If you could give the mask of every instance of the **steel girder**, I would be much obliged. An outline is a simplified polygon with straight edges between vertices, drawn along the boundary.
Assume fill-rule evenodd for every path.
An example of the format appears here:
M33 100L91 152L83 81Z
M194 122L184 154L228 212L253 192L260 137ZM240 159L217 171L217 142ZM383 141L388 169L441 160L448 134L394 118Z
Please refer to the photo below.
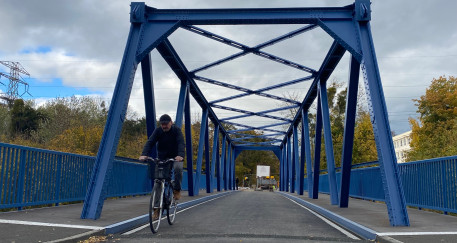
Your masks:
M203 147L206 147L205 159L210 175L216 166L218 189L223 175L225 189L232 188L235 178L235 159L240 152L251 148L274 151L281 164L281 190L294 190L296 184L302 194L301 182L293 180L299 167L298 177L302 178L305 157L309 183L312 188L311 196L317 199L320 161L320 139L322 127L324 127L327 157L333 159L331 140L325 94L325 83L347 50L352 55L344 136L343 173L340 206L344 208L347 200L351 159L356 94L350 87L357 87L358 65L361 64L367 92L369 96L370 110L380 162L388 212L391 225L409 225L403 191L397 172L396 161L378 67L370 28L371 12L369 0L355 0L354 4L345 7L325 8L226 9L208 9L164 10L152 8L137 2L132 3L130 16L131 28L103 135L81 217L95 219L99 217L103 206L105 177L109 174L121 131L137 65L141 62L143 71L143 85L145 92L146 114L149 126L148 133L152 132L155 113L152 73L149 54L154 48L158 51L181 81L181 87L175 123L181 126L184 115L186 139L191 137L189 95L193 96L204 112L205 116L213 123L222 136L222 152L219 165L219 155L213 156L211 165L209 164L207 120L200 136L199 156L197 160L197 168L202 165ZM251 54L309 73L305 77L264 88L254 90L195 75L196 73L235 59L247 54ZM311 30L319 26L335 40L319 69L314 69L266 52L262 49ZM167 38L171 34L179 27L241 50L240 52L193 70L189 71ZM237 24L300 24L305 25L293 31L258 45L251 47L205 30L193 25L234 25ZM300 108L292 120L266 114L275 112L271 110L252 112L232 107L216 105L218 103L244 97L250 95L257 95L271 99L292 103ZM249 130L260 130L285 134L280 145L258 146L261 142L250 145L236 145L233 134ZM267 128L278 124L256 127L232 122L231 125L249 128L226 131L221 123L254 115L276 120L281 120L291 125L286 132ZM264 92L313 79L302 103L269 94ZM244 93L208 102L195 81L197 80L237 90ZM311 170L311 161L307 120L305 116L317 97L318 105L315 144L314 170ZM189 185L189 196L198 193L198 178L201 171L197 169L195 181L193 177L192 144L187 140L186 151ZM220 120L212 108L219 108L246 114ZM302 122L302 161L298 164L298 138L297 127ZM330 193L333 198L338 195L333 188ZM215 142L213 149L220 146ZM335 184L332 178L331 187ZM292 149L291 137L294 143ZM335 168L329 168L330 173Z

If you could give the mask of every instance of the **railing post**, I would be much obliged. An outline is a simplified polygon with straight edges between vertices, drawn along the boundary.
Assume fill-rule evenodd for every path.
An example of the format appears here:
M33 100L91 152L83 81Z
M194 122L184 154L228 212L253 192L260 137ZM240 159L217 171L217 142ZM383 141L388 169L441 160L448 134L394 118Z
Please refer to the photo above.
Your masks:
M217 172L216 173L217 158L218 153L219 133L219 126L218 124L214 124L214 130L213 141L212 154L211 167L209 171L210 181L209 189L208 193L212 193L214 188L213 187L213 179Z
M337 205L339 201L338 198L338 192L336 178L335 166L333 144L331 130L330 118L329 111L326 84L325 82L319 82L319 90L321 97L320 101L321 103L321 108L323 120L324 139L326 156L329 185L331 204L333 205Z
M314 160L313 181L313 185L312 198L314 199L318 199L319 188L320 166L321 141L322 129L322 121L320 96L318 93L317 109L316 116L315 145Z
M448 202L447 195L446 191L447 192L446 188L448 184L447 185L446 176L446 161L440 160L441 168L442 188L443 201L444 203L443 208L448 208ZM443 211L443 214L447 215L448 214L447 211Z
M187 94L185 98L185 107L184 111L185 123L185 129L186 149L186 153L188 181L188 195L190 196L194 196L194 189L193 168L193 157L192 140L191 117L189 93L188 88L187 90Z
M207 193L211 193L211 188L212 190L211 183L212 180L211 175L211 162L209 158L209 124L208 120L206 123L205 134L205 164L206 182L206 187Z
M62 159L62 154L58 154L57 162L57 166L56 171L57 172L55 184L55 200L59 200L60 194L60 184L61 186L60 179L61 175ZM55 206L59 206L59 202L55 203Z
M293 155L294 153L293 160L293 165L294 163L293 171L294 179L295 177L294 184L294 190L297 189L297 193L302 196L303 192L300 193L300 188L299 184L300 184L299 180L303 181L303 171L300 171L301 168L299 164L298 142L298 130L296 125L294 125L293 128L293 137L294 135L293 142L294 140L293 147ZM300 177L301 175L301 179Z
M16 203L21 204L23 199L24 191L25 176L26 158L26 150L21 149L20 154L20 159L19 172L18 179L17 179L19 184L18 185L16 197ZM20 206L19 205L18 210L22 210L22 206Z
M288 182L288 187L286 191L291 192L293 192L293 175L292 154L291 143L291 139L290 135L287 135L287 155L288 173L288 177L287 184Z
M205 145L206 130L208 119L208 109L203 109L203 111L200 130L200 134L197 159L196 171L196 175L194 181L194 195L198 195L199 194L200 184L200 178L202 167L203 154Z

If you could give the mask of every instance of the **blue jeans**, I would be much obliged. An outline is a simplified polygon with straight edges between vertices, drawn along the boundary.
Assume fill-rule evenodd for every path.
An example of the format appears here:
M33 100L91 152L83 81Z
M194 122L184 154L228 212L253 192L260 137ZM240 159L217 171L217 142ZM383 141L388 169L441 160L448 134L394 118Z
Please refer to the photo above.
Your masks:
M174 173L174 180L173 189L177 191L181 191L181 187L183 174L183 161L179 162L177 162L175 161L173 165Z

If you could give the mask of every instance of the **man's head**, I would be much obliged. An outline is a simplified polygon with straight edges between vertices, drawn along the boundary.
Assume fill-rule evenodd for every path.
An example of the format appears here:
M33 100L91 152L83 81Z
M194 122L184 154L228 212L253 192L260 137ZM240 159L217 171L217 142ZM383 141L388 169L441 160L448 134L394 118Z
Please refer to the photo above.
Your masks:
M171 128L172 124L173 124L170 116L166 114L165 114L160 117L159 122L163 131L166 132L168 132Z

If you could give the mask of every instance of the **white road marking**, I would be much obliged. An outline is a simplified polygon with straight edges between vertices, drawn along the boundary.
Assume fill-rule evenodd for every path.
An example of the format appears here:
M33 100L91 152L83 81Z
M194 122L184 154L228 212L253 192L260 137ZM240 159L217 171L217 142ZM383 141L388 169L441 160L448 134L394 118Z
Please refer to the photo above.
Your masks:
M405 236L424 235L457 235L457 232L385 232L381 233L377 233L377 235L382 236Z
M176 214L178 214L192 208L203 204L223 197L226 195L218 197L202 202L197 204L181 210L176 212ZM147 227L149 227L149 223L146 224L141 226L133 229L122 234L123 235L129 235L139 231ZM165 219L166 217L165 215L161 220Z
M50 223L36 222L28 221L12 220L8 220L0 219L0 223L13 224L25 225L42 226L55 227L74 228L82 229L101 230L105 228L103 227L91 226L81 225L61 224Z
M307 210L322 220L328 224L341 232L350 238L356 240L360 240L360 238L358 237L346 230L337 225L324 217L320 215L308 208L302 205L291 199L287 198L288 199L298 205Z

